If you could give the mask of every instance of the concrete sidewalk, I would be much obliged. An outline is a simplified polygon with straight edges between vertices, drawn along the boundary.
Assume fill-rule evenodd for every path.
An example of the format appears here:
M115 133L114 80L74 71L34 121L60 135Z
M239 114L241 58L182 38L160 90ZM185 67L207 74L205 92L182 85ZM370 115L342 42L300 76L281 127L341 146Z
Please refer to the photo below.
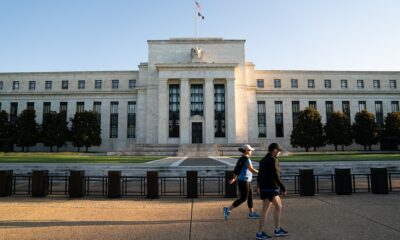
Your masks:
M97 198L70 199L63 197L32 198L26 197L8 197L0 199L0 240L49 239L67 239L108 240L119 239L123 240L134 239L169 239L173 240L188 239L255 239L258 221L247 219L247 208L245 204L234 210L228 222L223 220L222 207L231 204L234 199L212 198L187 199L183 198L164 198L156 200L152 200L141 198L124 198L116 200ZM367 193L347 196L327 195L310 197L290 196L283 199L284 206L282 220L282 226L289 231L290 235L281 239L350 239L354 240L375 239L400 239L400 193L392 193L388 195L376 195ZM271 234L273 227L273 222L270 215L267 221L267 232ZM261 206L261 201L257 199L254 206L258 212Z

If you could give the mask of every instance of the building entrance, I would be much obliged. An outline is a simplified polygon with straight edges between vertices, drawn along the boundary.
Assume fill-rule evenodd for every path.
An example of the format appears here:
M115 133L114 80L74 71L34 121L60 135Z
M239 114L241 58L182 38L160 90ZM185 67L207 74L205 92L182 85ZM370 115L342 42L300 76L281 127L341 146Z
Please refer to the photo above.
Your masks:
M200 143L204 142L202 140L202 123L192 123L192 142L193 144L198 143Z

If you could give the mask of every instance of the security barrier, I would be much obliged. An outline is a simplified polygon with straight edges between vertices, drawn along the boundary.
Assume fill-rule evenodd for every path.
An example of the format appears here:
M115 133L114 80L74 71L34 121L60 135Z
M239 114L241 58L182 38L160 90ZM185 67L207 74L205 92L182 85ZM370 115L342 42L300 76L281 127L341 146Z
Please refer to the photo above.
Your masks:
M11 170L3 170L5 171L0 171L0 197L8 196L12 194L13 178L13 171Z
M350 169L336 168L335 171L335 190L336 194L341 195L348 195L352 194L352 184L351 173Z
M84 196L85 188L85 182L84 178L85 172L83 171L70 171L69 181L68 188L69 196L72 198L80 198Z
M313 172L313 169L300 169L299 172L299 178L300 184L299 182L300 191L299 191L301 196L313 196L315 193L315 180Z
M48 170L43 170L41 171L33 171L32 178L32 197L44 197L48 194L49 188L49 179Z

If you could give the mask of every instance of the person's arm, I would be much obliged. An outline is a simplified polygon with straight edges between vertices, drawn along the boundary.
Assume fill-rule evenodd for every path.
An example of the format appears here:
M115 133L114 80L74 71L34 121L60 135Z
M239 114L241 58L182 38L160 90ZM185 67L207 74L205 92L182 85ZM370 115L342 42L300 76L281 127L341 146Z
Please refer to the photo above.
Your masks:
M258 170L254 168L250 161L249 160L246 164L246 165L249 170L250 171L255 174L258 174Z
M279 163L277 159L274 159L273 170L274 177L274 181L278 184L282 191L283 192L286 194L286 188L282 181L281 180L280 175L278 170L279 168Z
M237 175L235 174L234 173L232 179L229 180L229 184L233 184L237 179Z

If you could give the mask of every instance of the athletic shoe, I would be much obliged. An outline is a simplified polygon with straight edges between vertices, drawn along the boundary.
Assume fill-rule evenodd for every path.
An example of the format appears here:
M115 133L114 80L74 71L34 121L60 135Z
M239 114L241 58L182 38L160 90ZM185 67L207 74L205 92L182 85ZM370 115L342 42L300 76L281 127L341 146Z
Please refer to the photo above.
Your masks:
M229 211L228 207L224 207L223 210L224 219L227 220L231 212Z
M278 230L275 229L274 232L274 236L277 237L284 236L288 235L288 231L285 230L281 228Z
M250 214L249 212L248 218L251 219L259 219L260 217L260 215L259 214L255 212L251 212Z
M256 235L256 239L259 240L264 240L273 239L269 236L263 231L263 232L260 233L260 235L257 231Z

